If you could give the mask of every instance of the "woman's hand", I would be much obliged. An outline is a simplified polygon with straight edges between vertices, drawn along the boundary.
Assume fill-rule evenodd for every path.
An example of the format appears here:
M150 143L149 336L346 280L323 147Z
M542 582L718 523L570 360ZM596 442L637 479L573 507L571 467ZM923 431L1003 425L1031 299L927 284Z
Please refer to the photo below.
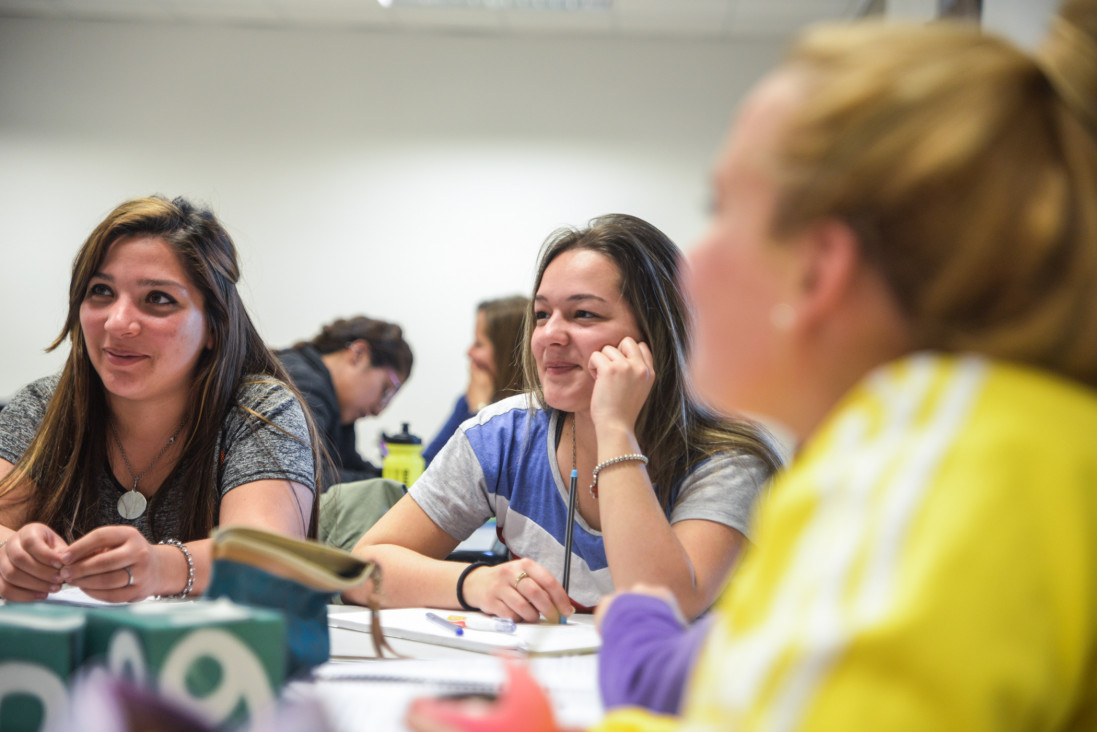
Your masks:
M591 399L591 417L597 429L623 429L632 433L639 414L654 383L655 374L652 355L646 343L636 341L630 337L626 337L616 346L606 346L590 355L588 369L595 381Z
M8 538L0 550L0 597L8 601L31 601L44 599L49 593L59 591L64 580L59 572L63 565L62 554L68 547L62 538L46 525L39 523L30 523L23 526Z
M569 599L562 586L551 573L530 559L520 559L493 566L477 569L467 575L464 585L463 594L468 603L479 608L486 613L519 621L538 622L542 616L551 622L558 622L560 615L570 616L574 610Z
M491 402L495 392L494 378L491 372L479 365L474 361L470 361L469 368L469 381L466 393L466 399L470 412L475 413Z
M95 529L71 544L61 557L65 565L59 574L66 582L83 590L91 597L108 602L129 602L143 599L153 595L163 594L161 586L168 575L165 557L168 551L179 553L174 547L152 546L135 527L112 525Z

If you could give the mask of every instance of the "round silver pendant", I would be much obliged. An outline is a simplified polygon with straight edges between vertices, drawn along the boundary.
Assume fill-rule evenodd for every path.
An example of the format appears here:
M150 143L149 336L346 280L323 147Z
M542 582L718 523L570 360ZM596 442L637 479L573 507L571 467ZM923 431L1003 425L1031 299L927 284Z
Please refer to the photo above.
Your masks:
M147 504L146 498L139 492L135 490L131 490L124 493L118 500L117 506L118 512L122 517L128 520L133 520L138 518L145 512Z

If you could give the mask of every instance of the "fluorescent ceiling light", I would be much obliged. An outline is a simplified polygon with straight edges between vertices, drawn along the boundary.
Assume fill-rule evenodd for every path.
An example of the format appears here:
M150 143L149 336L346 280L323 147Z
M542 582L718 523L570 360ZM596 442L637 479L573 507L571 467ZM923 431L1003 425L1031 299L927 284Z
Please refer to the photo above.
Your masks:
M496 10L536 10L559 11L595 11L612 9L613 0L377 0L382 7L428 7L451 8L466 8Z

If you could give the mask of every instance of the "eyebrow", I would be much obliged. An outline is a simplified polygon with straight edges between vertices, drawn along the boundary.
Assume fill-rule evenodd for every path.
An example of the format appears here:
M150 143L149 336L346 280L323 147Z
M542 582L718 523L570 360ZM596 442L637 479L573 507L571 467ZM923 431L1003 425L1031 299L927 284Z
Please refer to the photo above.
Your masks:
M593 294L583 294L581 293L572 295L566 298L564 302L574 302L588 300L594 300L605 303L609 303L606 299ZM545 295L535 295L535 301L547 301L548 299Z
M136 284L143 287L174 287L183 290L187 289L184 285L178 282L170 280L139 279ZM93 280L96 278L105 280L109 282L115 282L114 276L101 272L97 272L92 275Z

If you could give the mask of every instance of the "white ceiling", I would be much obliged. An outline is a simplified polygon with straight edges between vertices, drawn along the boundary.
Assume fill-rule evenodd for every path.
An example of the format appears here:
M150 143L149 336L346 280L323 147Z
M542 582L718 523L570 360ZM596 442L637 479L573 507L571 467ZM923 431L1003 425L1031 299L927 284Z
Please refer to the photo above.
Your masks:
M610 10L554 11L527 7L538 3L526 2L527 9L500 10L470 7L382 7L377 0L0 0L0 17L30 17L152 22L176 22L286 27L321 27L351 29L502 34L587 34L621 36L695 38L755 38L784 36L808 23L823 20L847 19L864 12L872 3L865 0L613 0Z

